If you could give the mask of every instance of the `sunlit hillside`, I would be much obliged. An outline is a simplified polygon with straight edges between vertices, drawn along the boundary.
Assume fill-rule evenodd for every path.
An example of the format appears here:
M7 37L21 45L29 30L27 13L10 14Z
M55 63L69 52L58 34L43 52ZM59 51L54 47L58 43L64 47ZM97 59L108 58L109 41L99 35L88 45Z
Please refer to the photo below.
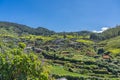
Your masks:
M86 79L95 80L119 80L120 76L120 33L120 28L118 25L116 28L112 28L107 30L102 33L94 33L89 31L69 32L64 32L58 33L41 27L37 28L31 28L31 27L19 24L7 22L0 22L0 79L3 80L53 80L61 78L65 78L68 80L88 80Z

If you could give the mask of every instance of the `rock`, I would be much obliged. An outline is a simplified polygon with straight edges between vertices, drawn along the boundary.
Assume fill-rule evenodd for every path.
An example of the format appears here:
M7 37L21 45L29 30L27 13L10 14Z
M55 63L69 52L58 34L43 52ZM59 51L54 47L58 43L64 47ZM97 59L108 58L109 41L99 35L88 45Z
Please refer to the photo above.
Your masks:
M58 80L68 80L65 78L58 78L60 79L55 79Z

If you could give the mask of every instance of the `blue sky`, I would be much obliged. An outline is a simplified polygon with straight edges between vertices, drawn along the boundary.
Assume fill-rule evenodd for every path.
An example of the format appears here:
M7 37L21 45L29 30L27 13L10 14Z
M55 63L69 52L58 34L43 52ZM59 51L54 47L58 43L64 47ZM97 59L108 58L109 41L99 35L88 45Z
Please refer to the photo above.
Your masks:
M120 0L0 0L0 21L6 21L18 23L27 25L33 27L37 27L39 26L47 28L58 32L65 31L76 31L87 30L91 31L95 30L99 30L103 27L112 27L117 25L120 24Z

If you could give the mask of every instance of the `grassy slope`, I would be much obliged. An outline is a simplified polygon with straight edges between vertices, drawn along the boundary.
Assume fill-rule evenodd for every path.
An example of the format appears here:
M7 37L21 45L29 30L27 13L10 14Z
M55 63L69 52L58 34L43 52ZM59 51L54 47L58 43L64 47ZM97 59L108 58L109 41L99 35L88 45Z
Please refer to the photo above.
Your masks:
M51 74L61 75L59 76L64 76L68 75L71 76L75 76L80 77L78 76L83 76L83 75L76 73L70 72L66 70L65 70L63 66L52 66L52 71L53 73Z
M106 50L111 52L116 55L117 54L119 54L120 52L120 36L117 36L117 37L106 40L100 42L99 45L103 45L105 49Z

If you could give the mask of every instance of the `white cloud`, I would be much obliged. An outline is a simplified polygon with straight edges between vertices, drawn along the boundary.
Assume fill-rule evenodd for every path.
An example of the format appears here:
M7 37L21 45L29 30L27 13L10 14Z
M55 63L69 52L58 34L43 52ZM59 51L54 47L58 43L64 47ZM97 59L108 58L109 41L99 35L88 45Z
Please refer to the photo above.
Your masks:
M100 30L104 31L110 28L107 27L104 27Z
M110 28L107 27L102 27L100 31L95 30L92 32L97 33L101 33L106 30Z

